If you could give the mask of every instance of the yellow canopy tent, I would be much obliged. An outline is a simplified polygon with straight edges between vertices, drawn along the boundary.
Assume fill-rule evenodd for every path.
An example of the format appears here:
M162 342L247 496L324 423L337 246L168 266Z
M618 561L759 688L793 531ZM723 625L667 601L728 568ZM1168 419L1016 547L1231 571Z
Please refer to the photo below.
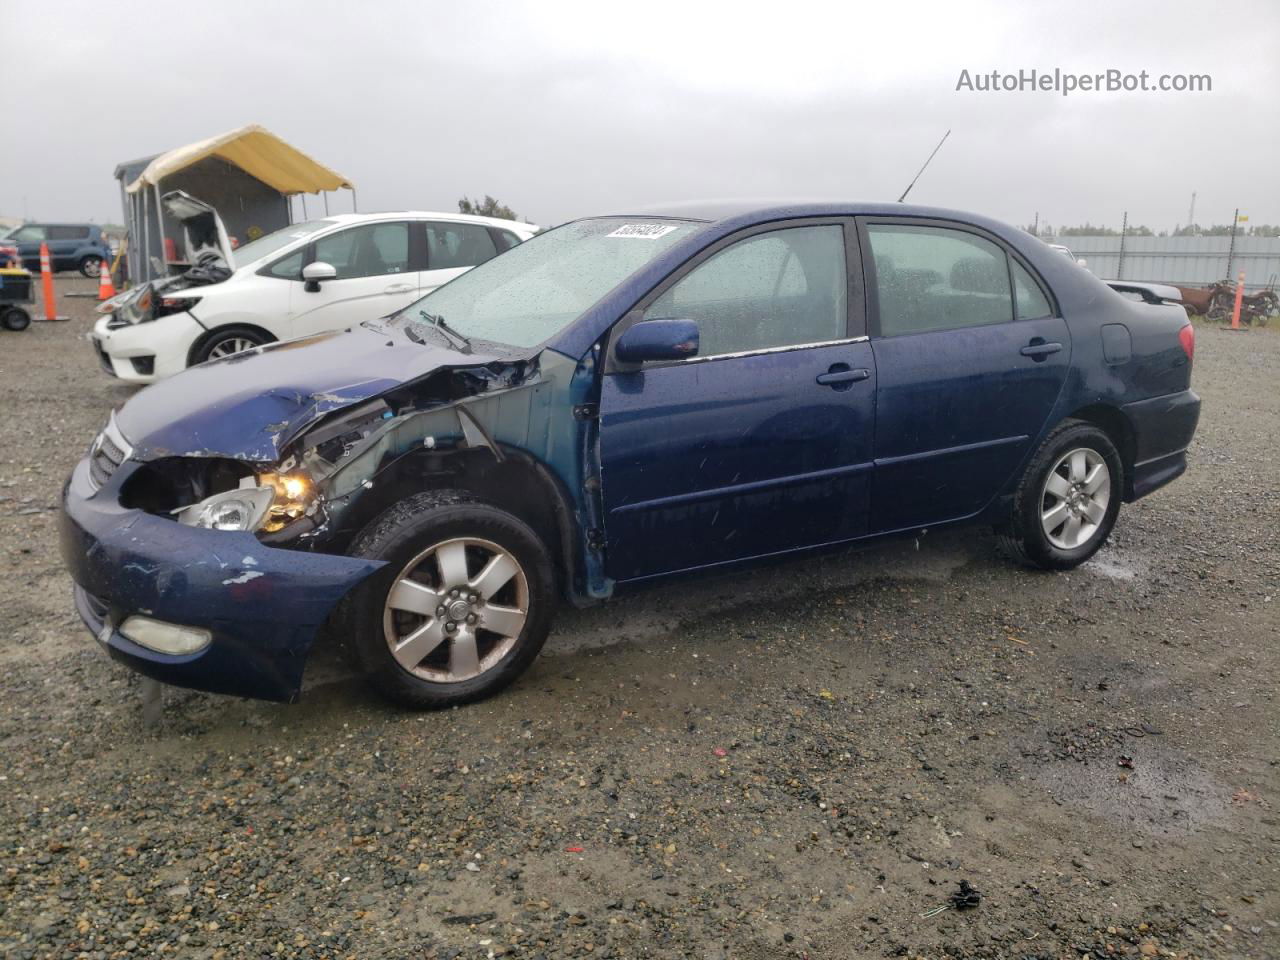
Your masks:
M241 169L284 195L319 192L354 187L348 179L319 163L259 125L247 125L239 129L171 150L152 159L138 177L126 187L128 193L136 193L146 186L159 184L163 179L208 157L215 156Z
M355 187L347 178L320 163L259 125L249 125L156 155L121 164L116 168L129 235L127 253L130 279L137 282L185 268L174 252L181 247L181 227L162 211L161 196L170 190L182 190L216 208L230 236L242 243L294 223L291 198L301 194L302 215L307 215L305 194L324 194L324 214L328 214L328 191L351 190L351 209L355 209Z

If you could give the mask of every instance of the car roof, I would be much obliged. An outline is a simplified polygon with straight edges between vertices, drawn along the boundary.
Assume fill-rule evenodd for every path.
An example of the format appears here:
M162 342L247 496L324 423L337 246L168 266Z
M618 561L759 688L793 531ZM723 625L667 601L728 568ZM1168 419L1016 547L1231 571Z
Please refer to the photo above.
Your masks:
M420 211L391 211L364 213L329 214L321 218L315 218L342 223L356 223L377 220L407 218L440 220L454 222L473 223L481 225L528 231L534 231L538 229L534 224L498 218L463 214L454 212Z
M988 227L998 226L1007 229L1007 225L980 215L951 209L903 203L800 198L796 199L736 199L675 202L632 209L609 215L628 217L638 216L718 222L733 221L745 224L797 217L848 216L854 215L912 217L953 220Z

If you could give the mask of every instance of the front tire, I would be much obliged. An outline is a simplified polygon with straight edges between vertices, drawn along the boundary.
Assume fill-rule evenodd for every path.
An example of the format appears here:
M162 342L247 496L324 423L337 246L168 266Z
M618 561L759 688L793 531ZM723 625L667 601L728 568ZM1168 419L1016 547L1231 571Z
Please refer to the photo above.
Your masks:
M437 491L413 496L385 511L358 535L351 548L352 555L386 562L385 574L374 579L352 599L344 619L345 640L374 689L393 702L419 709L448 707L488 697L514 681L536 657L547 638L556 603L555 577L548 548L526 524L509 513L460 491Z
M270 342L272 338L261 331L251 327L239 326L231 326L217 329L201 342L190 358L191 366L213 359L220 359L238 354Z
M1108 434L1084 421L1066 420L1051 432L1029 463L1015 495L1012 515L1007 523L996 530L1003 551L1018 562L1050 570L1069 570L1088 560L1106 542L1118 515L1124 483L1123 462Z
M101 257L94 255L88 255L80 259L78 265L78 269L84 277L92 279L99 279L101 274L101 268L103 261Z

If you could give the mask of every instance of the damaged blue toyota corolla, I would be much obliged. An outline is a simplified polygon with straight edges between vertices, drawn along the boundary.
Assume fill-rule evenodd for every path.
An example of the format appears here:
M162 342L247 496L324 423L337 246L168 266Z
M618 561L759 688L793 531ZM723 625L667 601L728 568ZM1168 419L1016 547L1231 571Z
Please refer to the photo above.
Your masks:
M1024 232L980 217L905 205L823 203L764 207L727 205L578 220L534 238L379 322L206 363L140 392L115 413L71 476L65 494L61 541L81 617L114 657L164 682L240 695L293 700L316 634L331 630L382 694L424 708L471 701L511 683L539 652L560 598L581 605L663 576L797 554L960 522L992 523L1015 559L1060 570L1087 560L1107 538L1120 507L1181 475L1201 404L1189 387L1194 338L1181 307L1129 301Z

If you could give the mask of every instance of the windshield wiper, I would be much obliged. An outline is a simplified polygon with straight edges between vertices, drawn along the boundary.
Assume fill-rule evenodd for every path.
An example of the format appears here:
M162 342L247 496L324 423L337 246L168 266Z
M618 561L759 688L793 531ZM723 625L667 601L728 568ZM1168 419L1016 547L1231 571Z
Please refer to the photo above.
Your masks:
M419 315L424 321L441 332L450 343L462 353L471 353L471 342L464 336L449 326L441 315L432 314L424 310L420 310Z

